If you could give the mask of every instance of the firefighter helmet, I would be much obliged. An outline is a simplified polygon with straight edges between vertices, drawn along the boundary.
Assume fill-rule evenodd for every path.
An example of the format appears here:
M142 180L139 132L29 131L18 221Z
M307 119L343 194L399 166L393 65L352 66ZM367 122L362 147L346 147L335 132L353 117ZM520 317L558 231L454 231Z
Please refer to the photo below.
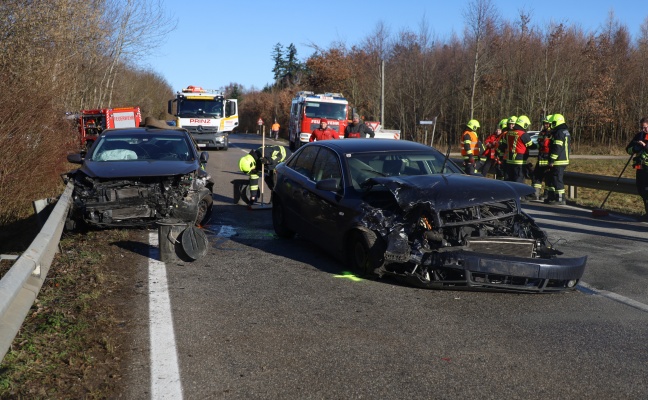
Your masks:
M475 131L480 127L480 125L478 121L474 119L469 120L466 125L470 130Z
M510 116L508 120L508 124L515 124L517 121L517 116Z
M551 122L551 118L554 116L552 115L548 115L542 120L543 124L545 123L550 124Z
M564 116L561 114L553 114L551 117L550 124L551 122L551 128L556 128L556 127L565 123L566 123Z
M241 171L247 174L256 168L256 164L255 160L253 156L249 154L247 154L240 159L239 163L239 167Z
M504 129L505 129L508 123L508 118L505 118L499 121L498 127L503 130Z
M530 119L525 115L524 115L517 117L517 122L515 122L525 130L527 130L531 123Z

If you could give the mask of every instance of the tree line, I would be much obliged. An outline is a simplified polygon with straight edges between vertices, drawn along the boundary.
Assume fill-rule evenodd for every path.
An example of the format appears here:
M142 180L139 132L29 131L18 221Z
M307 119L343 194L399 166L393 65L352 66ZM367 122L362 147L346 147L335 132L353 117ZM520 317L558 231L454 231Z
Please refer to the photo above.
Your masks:
M638 37L633 39L627 27L610 13L606 22L594 32L587 32L578 26L557 21L544 25L535 25L531 14L521 11L517 19L512 21L503 20L491 0L472 0L464 9L465 25L463 36L454 35L446 40L435 39L427 22L423 19L415 30L404 29L392 34L384 23L379 23L359 44L334 43L325 48L312 44L313 53L301 62L295 62L294 46L283 47L278 43L273 50L275 81L263 89L245 92L241 108L242 129L253 131L259 115L267 122L276 117L283 127L287 126L291 98L300 90L343 93L367 120L380 119L381 89L384 81L384 126L402 130L402 138L421 142L425 140L425 130L419 121L436 119L434 147L458 146L458 137L467 121L474 118L481 123L480 135L487 136L501 119L513 115L528 115L532 122L532 129L540 129L543 116L559 112L565 116L573 138L574 151L606 152L623 147L638 129L638 119L648 115L648 20L642 26ZM428 125L428 142L432 134Z
M139 68L130 61L143 52L150 51L163 36L174 28L174 22L166 16L160 4L154 0L1 0L0 7L0 80L3 84L0 97L0 225L14 221L31 213L31 201L60 194L62 181L60 174L73 168L66 161L66 154L78 150L78 134L70 115L82 109L140 106L143 114L164 118L167 100L172 97L173 92L168 83L155 72Z

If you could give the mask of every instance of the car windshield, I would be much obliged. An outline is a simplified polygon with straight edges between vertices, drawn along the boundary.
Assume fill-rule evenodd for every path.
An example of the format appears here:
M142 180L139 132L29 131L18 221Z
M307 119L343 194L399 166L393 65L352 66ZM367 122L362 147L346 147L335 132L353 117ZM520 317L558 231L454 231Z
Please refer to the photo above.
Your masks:
M346 158L354 187L371 178L379 177L396 176L429 175L443 173L462 173L450 162L444 162L444 157L441 153L425 152L396 152L384 153L356 153L348 155Z
M147 134L128 135L118 136L103 136L97 144L92 153L89 159L92 161L117 161L140 160L186 161L190 160L194 157L187 139L181 136L166 136L147 133Z
M180 101L178 104L178 113L179 117L210 117L221 118L223 115L223 101L219 99L217 100L189 100L185 99Z
M306 102L305 112L306 116L310 118L325 118L329 119L342 120L346 119L346 104L329 103L311 102Z

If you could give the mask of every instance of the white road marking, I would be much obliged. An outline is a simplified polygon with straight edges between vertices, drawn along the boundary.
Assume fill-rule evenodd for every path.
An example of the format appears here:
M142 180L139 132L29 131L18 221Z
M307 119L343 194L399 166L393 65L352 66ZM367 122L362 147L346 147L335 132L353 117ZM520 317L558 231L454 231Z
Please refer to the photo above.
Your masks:
M149 315L150 337L151 369L151 399L182 399L183 395L180 377L178 360L168 287L165 262L159 261L158 232L149 232L149 277L148 281L149 295Z
M648 313L648 305L642 303L612 292L601 290L596 289L584 282L579 282L578 287L584 288L587 292L591 292L593 293L621 303L635 308Z

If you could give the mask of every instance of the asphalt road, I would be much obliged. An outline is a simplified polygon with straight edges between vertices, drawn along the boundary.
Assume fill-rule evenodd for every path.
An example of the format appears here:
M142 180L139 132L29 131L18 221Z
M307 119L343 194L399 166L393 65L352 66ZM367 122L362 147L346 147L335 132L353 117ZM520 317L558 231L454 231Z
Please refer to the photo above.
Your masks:
M456 398L563 399L645 399L648 393L648 266L648 224L630 222L614 215L601 220L591 218L590 211L533 203L525 206L566 256L589 255L588 266L580 290L565 294L535 295L416 289L390 281L361 280L344 277L345 267L312 244L299 239L281 240L273 235L270 212L233 204L231 179L241 178L237 160L248 151L261 145L261 138L255 135L230 135L230 151L211 151L207 169L216 179L215 213L206 229L210 245L207 256L193 263L166 263L166 274L176 350L179 378L155 373L149 322L151 287L146 256L138 267L137 301L133 305L137 330L130 348L129 373L122 396L126 398L146 398L155 393L162 398L178 398L178 391L155 389L159 383L175 382L186 399L452 399Z

